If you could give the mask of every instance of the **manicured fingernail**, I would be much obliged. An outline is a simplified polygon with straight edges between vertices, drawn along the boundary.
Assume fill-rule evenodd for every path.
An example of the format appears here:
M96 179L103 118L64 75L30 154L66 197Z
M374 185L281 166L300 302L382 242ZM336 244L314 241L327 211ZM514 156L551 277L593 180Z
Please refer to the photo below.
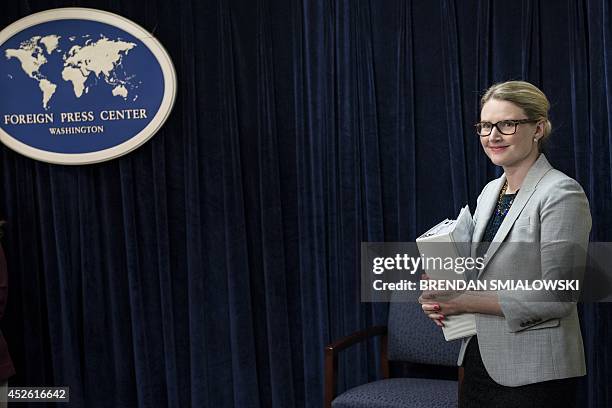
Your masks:
M437 305L434 305L434 309L437 310L441 309L440 308L439 305L435 304Z

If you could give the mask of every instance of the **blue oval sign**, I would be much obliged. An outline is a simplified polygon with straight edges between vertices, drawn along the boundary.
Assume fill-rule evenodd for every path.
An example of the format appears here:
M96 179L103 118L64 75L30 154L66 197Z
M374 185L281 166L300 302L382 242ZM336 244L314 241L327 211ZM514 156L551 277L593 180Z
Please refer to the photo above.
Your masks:
M156 133L166 120L172 108L176 92L176 73L168 54L152 35L136 24L118 15L94 9L76 8L64 8L50 10L28 16L0 31L0 140L10 148L26 156L47 162L65 164L84 164L109 160L135 149Z

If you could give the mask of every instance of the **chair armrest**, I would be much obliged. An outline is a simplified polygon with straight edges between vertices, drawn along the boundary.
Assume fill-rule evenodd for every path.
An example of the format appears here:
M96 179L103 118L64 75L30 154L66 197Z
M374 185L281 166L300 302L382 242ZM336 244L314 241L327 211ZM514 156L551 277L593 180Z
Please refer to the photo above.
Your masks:
M326 346L326 353L332 353L336 354L341 351L355 344L374 336L385 335L387 334L387 326L374 326L360 331L355 332L336 341Z
M326 408L331 408L331 403L335 396L336 388L336 383L338 367L338 360L336 357L339 352L355 344L376 336L382 336L381 363L383 378L389 378L389 367L387 355L387 326L375 326L354 333L338 340L330 344L325 347L325 399L324 403Z

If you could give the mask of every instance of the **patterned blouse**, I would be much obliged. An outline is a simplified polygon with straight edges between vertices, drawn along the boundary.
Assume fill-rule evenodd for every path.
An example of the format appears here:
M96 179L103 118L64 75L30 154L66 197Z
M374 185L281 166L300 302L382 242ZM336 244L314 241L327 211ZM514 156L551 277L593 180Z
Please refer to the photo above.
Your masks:
M478 246L478 253L482 255L486 252L489 246L497 232L516 197L517 192L515 193L502 195L500 203L494 208L493 213L488 223L481 241L483 243Z

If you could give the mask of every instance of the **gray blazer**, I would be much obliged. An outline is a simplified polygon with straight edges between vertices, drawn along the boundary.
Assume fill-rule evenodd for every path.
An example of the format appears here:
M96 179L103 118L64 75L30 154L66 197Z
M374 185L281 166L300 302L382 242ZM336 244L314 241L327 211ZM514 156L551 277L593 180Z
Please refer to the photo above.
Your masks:
M574 180L551 166L542 153L529 171L512 205L486 253L483 267L478 273L477 279L482 280L513 278L528 270L535 275L531 279L565 279L568 268L577 268L583 272L586 259L586 251L592 221L588 201L580 185ZM537 382L586 375L586 369L583 346L576 304L571 302L533 301L526 292L506 291L497 291L504 317L476 313L476 327L480 352L485 368L496 383L507 386L518 386ZM480 242L505 180L505 175L486 184L478 199L474 218L475 226L472 242ZM548 243L569 242L583 248L582 256L571 256L554 245ZM519 246L506 242L538 243L535 258L521 251ZM457 364L461 365L469 339L463 339Z

